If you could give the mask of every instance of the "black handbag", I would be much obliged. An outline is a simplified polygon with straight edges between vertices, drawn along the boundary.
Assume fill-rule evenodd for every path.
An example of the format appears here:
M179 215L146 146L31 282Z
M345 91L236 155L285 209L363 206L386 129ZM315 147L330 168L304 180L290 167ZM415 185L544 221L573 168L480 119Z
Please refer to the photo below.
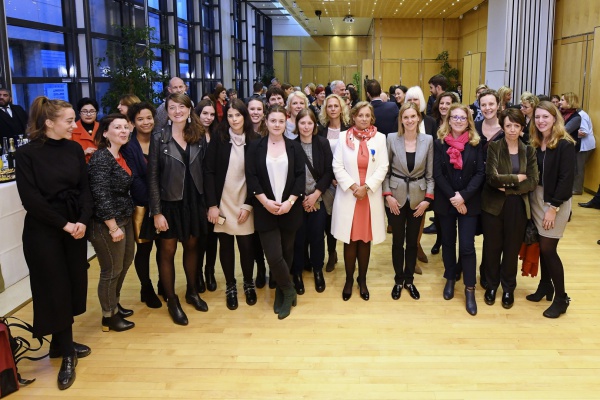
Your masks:
M529 219L527 222L524 238L523 242L528 245L539 242L539 234L536 226L533 220Z

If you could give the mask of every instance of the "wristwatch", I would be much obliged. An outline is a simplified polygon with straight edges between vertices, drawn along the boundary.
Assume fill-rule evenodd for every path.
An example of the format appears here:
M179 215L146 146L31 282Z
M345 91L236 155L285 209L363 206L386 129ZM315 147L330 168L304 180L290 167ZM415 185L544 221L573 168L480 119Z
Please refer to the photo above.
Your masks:
M560 207L555 206L549 203L548 202L549 207L553 208L555 211L556 212L558 213L560 209Z

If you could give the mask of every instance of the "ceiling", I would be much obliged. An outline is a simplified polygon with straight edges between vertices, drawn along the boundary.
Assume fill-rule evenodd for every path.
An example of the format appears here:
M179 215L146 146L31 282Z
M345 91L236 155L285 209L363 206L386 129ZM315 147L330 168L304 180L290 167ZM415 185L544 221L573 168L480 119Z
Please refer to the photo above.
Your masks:
M370 34L371 25L374 18L458 18L465 13L477 7L486 0L297 0L263 1L246 0L272 18L277 25L298 24L310 35L350 35L357 36ZM344 17L351 15L354 19L353 23L344 22ZM316 14L317 10L321 12L320 19Z

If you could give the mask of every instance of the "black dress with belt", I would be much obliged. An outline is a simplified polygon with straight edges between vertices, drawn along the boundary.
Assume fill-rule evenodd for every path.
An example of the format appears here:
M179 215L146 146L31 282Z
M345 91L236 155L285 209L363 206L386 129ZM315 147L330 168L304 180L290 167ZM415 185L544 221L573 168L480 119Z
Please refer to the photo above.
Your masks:
M72 325L74 316L84 313L86 309L87 286L87 243L85 239L75 239L62 228L69 222L79 222L87 225L92 214L93 201L88 183L87 169L83 150L78 143L68 140L38 139L18 148L16 155L17 163L16 178L18 191L24 207L27 212L24 223L23 238L23 250L29 270L34 312L34 336L38 337L62 331Z

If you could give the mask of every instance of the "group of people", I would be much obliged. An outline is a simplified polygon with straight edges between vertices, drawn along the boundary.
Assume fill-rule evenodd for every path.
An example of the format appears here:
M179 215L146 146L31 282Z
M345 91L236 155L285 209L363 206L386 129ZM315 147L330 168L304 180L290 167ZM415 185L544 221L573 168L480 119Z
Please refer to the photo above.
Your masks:
M182 261L186 282L185 301L201 313L209 310L200 293L216 290L215 269L217 250L225 279L225 302L230 311L238 308L234 245L237 241L246 304L257 304L256 288L264 288L269 264L269 287L276 289L273 309L280 320L287 317L305 290L302 274L307 269L313 272L316 293L327 289L323 270L333 271L337 262L336 240L342 241L346 278L341 297L347 302L352 297L355 279L361 299L370 300L367 277L372 245L385 241L387 225L393 236L391 250L394 275L391 297L398 301L404 288L415 301L421 297L414 280L426 212L433 209L438 238L431 253L442 251L446 283L441 294L447 301L454 297L455 284L463 275L467 313L477 314L475 234L484 233L481 273L485 304L493 305L501 285L503 308L513 307L517 270L517 259L528 220L532 220L539 232L541 279L538 289L526 298L531 301L554 300L543 316L555 318L566 312L569 302L564 283L564 270L556 249L570 215L575 173L576 141L567 131L562 113L553 103L525 93L520 108L512 106L497 91L478 87L478 102L470 107L460 103L460 96L448 90L444 76L433 76L429 83L432 95L431 116L426 114L427 104L420 87L395 86L393 92L398 104L382 102L380 84L374 80L365 85L367 99L349 107L346 84L333 80L327 97L317 88L309 94L272 85L263 97L261 88L245 100L223 96L225 88L216 88L214 99L203 99L195 106L182 79L172 78L165 101L157 108L133 95L122 96L118 111L95 121L99 111L96 101L85 97L77 105L79 121L71 104L38 96L31 106L28 128L30 143L17 149L17 185L26 213L22 243L31 278L35 336L52 335L50 357L64 357L58 377L59 388L66 389L74 382L77 360L91 353L90 348L73 341L73 317L85 312L87 291L86 237L94 245L100 267L98 290L103 331L125 331L135 326L129 319L135 311L121 306L120 293L129 267L133 262L140 282L140 299L153 309L162 307L161 294L174 324L189 324L175 289L175 257L179 241L183 248ZM150 255L154 245L159 274L158 295L150 278Z

